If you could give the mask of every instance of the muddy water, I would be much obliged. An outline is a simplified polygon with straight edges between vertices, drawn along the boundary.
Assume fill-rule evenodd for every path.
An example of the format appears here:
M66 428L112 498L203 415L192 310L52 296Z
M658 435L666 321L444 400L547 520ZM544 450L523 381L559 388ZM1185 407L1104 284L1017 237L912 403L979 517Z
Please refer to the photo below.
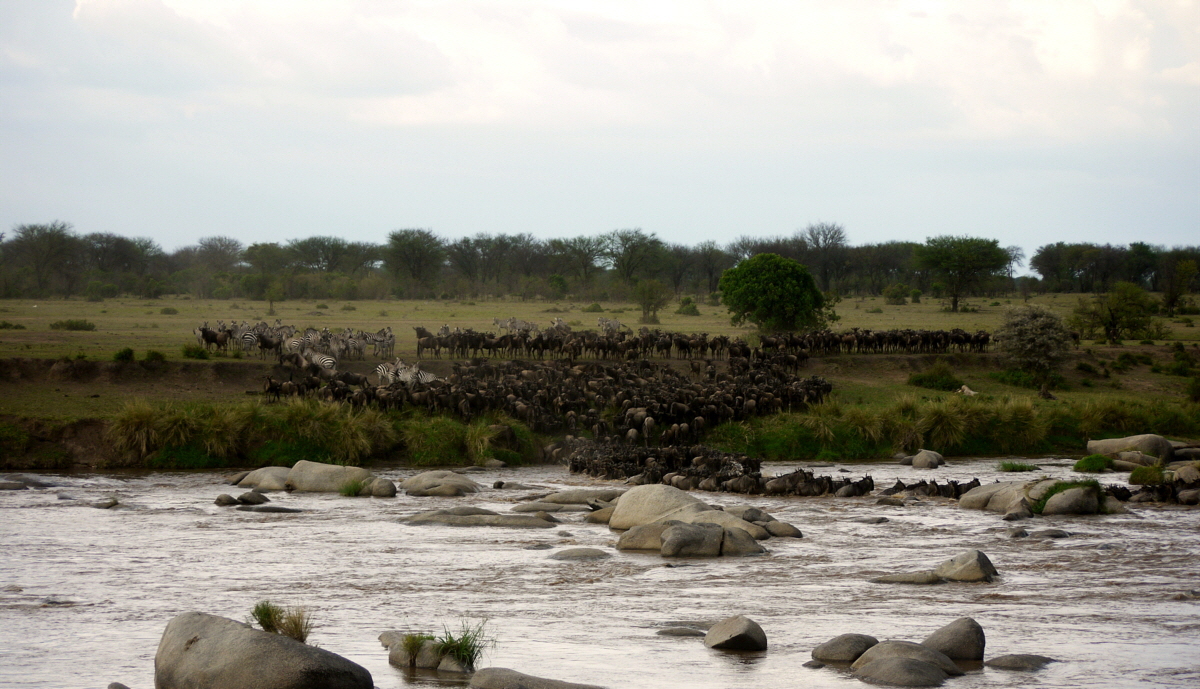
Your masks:
M274 503L309 510L299 515L256 515L213 506L215 495L232 491L216 474L42 476L57 488L0 493L0 687L93 687L120 680L136 689L153 686L153 655L165 624L173 615L194 609L241 619L260 598L309 607L318 622L310 641L367 666L380 688L454 685L449 676L410 675L389 666L376 635L391 628L435 631L484 618L496 642L482 662L549 677L619 687L763 688L863 686L838 669L802 669L813 646L845 631L919 641L934 628L967 614L986 628L988 654L1039 653L1065 660L1032 675L983 668L948 683L956 687L1200 687L1200 600L1173 597L1200 587L1200 510L1136 506L1128 516L1039 518L1034 525L1067 529L1074 537L1052 541L1010 539L997 515L967 511L939 498L904 508L876 506L873 499L749 498L750 502L803 529L803 540L770 539L764 558L666 562L656 555L616 553L613 533L569 513L560 529L539 531L401 525L396 518L417 511L467 503L506 511L519 494L490 490L471 498L352 499L317 495L272 495ZM769 635L770 650L760 655L709 651L698 639L656 636L666 623L713 621L738 612L757 620ZM1003 575L996 583L913 587L867 583L875 575L930 567L968 547L986 551ZM492 471L474 477L488 487L498 478L551 488L603 484L556 467ZM845 464L817 471L871 472L879 487L931 474L902 466ZM539 545L605 547L615 556L599 563L562 563L546 558L552 550L527 549ZM996 460L963 460L936 472L937 478L996 480ZM85 503L117 494L124 507L98 511ZM1049 475L1069 475L1068 460L1040 461ZM712 502L735 504L741 496L697 493ZM864 516L886 516L890 521L873 525L853 521ZM398 469L376 472L397 480L414 472Z

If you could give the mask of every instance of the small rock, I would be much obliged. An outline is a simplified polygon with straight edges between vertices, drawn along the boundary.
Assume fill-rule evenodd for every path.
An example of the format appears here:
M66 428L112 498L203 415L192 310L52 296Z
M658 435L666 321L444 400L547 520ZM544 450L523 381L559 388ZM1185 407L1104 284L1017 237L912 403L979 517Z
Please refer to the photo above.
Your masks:
M0 490L26 490L28 487L24 483L16 481L0 481Z
M723 650L765 651L767 647L767 639L765 633L759 625L752 620L742 615L737 615L723 620L714 625L705 636L705 645L711 648Z
M810 660L802 664L802 667L813 669L820 669L826 667L825 663L815 660Z
M856 523L871 524L878 524L890 521L887 517L877 516L874 517L868 516L857 518L850 520Z
M442 657L436 669L438 672L457 673L470 673L474 671L474 666L464 665L450 655L447 655Z
M260 505L271 501L266 496L259 492L255 491L249 491L237 497L237 502L246 505Z
M1021 527L1015 527L1008 530L1007 534L1009 538L1024 538L1029 536L1029 532L1025 528Z
M484 463L484 467L489 468L504 468L508 466L506 462L499 460L495 458L488 458Z
M546 543L539 543L537 544L533 544L523 547L523 549L528 550L547 550L552 549L556 546Z
M252 472L248 471L242 471L226 477L223 479L225 483L235 486L248 476Z
M594 548L580 547L561 550L550 555L550 559L565 561L576 561L605 559L611 557L610 553Z
M239 504L237 499L230 495L226 494L221 494L215 499L214 504L221 506L230 506Z
M1039 538L1054 539L1070 537L1070 533L1064 530L1058 529L1042 529L1030 533L1029 538Z
M277 505L239 505L236 509L239 511L262 513L300 513L304 511L303 509L290 508Z
M766 523L764 527L771 536L779 538L803 538L802 532L796 527L790 524L779 521L771 521Z
M383 498L394 498L397 494L398 490L396 484L389 479L377 477L369 485L369 493L372 497Z
M985 554L977 550L969 550L942 563L934 570L936 574L950 581L971 582L983 581L991 582L998 572Z
M767 550L762 546L747 532L739 528L725 527L720 549L721 556L732 557L740 557L764 554Z
M983 664L987 666L1000 669L1012 670L1033 671L1039 670L1046 665L1058 660L1044 656L1031 654L1009 654L990 659Z
M111 497L91 504L92 507L99 509L110 509L120 504L117 498Z
M903 499L887 496L889 497L882 497L877 500L875 504L880 505L902 507L906 504Z
M469 685L469 689L603 689L602 687L555 680L528 675L506 668L489 667L477 671L472 677Z
M589 513L584 519L585 523L604 524L608 524L615 509L615 506L609 506Z
M924 468L935 469L946 463L944 458L941 454L934 451L922 449L912 458L911 466L915 469L922 469Z
M904 658L916 660L935 666L947 675L956 676L964 674L962 670L949 658L940 652L920 644L905 641L889 640L875 645L866 651L852 664L851 668L856 669L874 661L889 658Z
M106 689L130 689L128 686L118 682L113 682L108 685Z
M943 584L944 579L932 570L903 573L882 576L870 580L871 583L906 584L923 585Z
M845 633L817 646L811 653L813 659L817 661L845 663L852 663L856 660L866 651L877 644L878 640L872 636L854 633Z
M401 642L406 635L405 632L398 630L388 630L380 634L378 638L384 648L389 648L394 645Z
M1029 503L1023 496L1010 506L1002 518L1005 521L1013 521L1031 518L1033 517L1033 512Z

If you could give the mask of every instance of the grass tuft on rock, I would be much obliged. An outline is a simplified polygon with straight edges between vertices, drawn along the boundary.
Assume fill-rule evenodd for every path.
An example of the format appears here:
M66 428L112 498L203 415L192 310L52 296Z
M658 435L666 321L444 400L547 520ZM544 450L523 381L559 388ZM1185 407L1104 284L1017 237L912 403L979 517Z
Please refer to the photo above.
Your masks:
M340 495L348 497L354 497L358 496L366 485L368 483L361 479L350 479L340 485L338 491Z
M473 669L487 646L494 646L495 641L485 634L484 630L487 620L482 620L478 624L472 625L466 621L462 621L460 630L457 635L445 628L443 634L435 640L438 645L437 649L440 656L450 656L466 669Z
M285 609L281 606L275 604L267 600L262 600L257 603L251 611L251 618L265 631L271 633L279 633L280 624L285 614Z
M313 620L306 607L299 606L287 608L279 622L278 633L305 644L313 628Z
M1023 472L1036 471L1040 469L1038 466L1021 462L1013 461L1003 461L997 466L997 470L1001 472Z
M1159 466L1156 465L1152 466L1141 466L1134 469L1131 473L1129 479L1129 483L1133 485L1155 485L1163 483L1165 479L1163 469Z
M411 663L415 663L416 658L420 652L425 642L430 641L435 641L436 637L432 634L418 633L410 633L404 635L400 642L402 649L407 655Z
M1060 481L1056 483L1031 505L1031 509L1034 514L1041 514L1043 511L1047 502L1055 495L1074 488L1093 488L1099 492L1101 489L1099 482L1093 479L1077 481Z
M1088 473L1100 473L1113 468L1113 459L1099 454L1093 454L1078 460L1072 469L1077 472Z

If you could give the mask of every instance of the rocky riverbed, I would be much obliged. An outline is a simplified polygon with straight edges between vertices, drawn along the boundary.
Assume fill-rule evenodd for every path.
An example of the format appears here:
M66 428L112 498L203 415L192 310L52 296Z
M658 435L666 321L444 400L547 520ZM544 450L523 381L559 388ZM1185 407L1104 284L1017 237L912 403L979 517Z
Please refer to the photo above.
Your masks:
M385 629L437 632L483 618L496 642L481 662L551 678L612 687L862 687L844 667L804 668L814 647L846 632L917 642L954 619L971 616L987 629L987 655L1040 654L1061 660L1033 673L980 667L952 680L954 687L1194 687L1200 683L1194 649L1200 641L1200 509L1175 505L1131 504L1127 515L1034 518L1021 524L1032 536L1013 539L999 514L962 509L950 498L927 497L901 505L877 504L874 496L848 498L692 493L710 504L753 505L800 529L805 537L764 539L767 555L742 558L678 559L615 549L617 535L604 524L586 523L587 512L555 512L562 524L548 529L411 525L400 520L418 512L469 505L508 514L524 497L566 487L620 487L553 467L489 470L471 477L486 487L497 481L521 484L522 490L488 489L461 497L350 498L322 493L269 493L272 505L304 510L298 513L244 513L212 504L217 494L231 492L216 473L35 475L48 487L0 492L0 685L11 687L103 686L116 680L136 689L153 686L153 656L167 621L181 612L197 610L241 620L261 598L309 608L318 623L309 641L368 668L378 688L444 686L452 679L393 668L376 637ZM871 583L871 578L930 568L968 549L984 550L1000 574L990 583L946 583L930 586ZM709 649L693 637L657 634L666 628L699 628L739 613L757 621L771 641L768 652L734 653ZM878 487L931 477L930 471L892 464L840 464L812 469L817 473L858 478L869 472ZM956 460L934 472L939 481L1010 480L990 460ZM556 551L577 547L600 548L611 558L553 560ZM1033 460L1048 477L1073 477L1070 460ZM417 471L374 468L373 473L399 483ZM1068 537L1032 537L1043 528L1065 531ZM763 472L787 473L798 465L767 465ZM1119 482L1125 475L1112 473L1100 481ZM115 508L93 508L115 497Z

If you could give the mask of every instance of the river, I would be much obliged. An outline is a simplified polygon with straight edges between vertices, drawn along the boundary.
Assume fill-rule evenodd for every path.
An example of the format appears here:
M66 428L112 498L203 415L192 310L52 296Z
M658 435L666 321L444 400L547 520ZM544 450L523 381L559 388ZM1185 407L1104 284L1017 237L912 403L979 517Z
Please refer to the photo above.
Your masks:
M960 616L973 616L987 632L987 656L1034 652L1062 660L1035 674L981 668L947 682L947 687L1200 687L1200 599L1187 594L1200 588L1200 509L1132 504L1129 515L1039 518L1024 525L1067 529L1073 536L1055 540L1013 539L997 514L962 510L953 502L931 497L912 507L877 506L874 498L778 498L696 493L710 503L750 503L803 530L804 539L770 539L766 557L668 562L656 555L619 553L608 527L583 523L580 513L561 515L562 528L550 530L410 526L397 522L405 514L464 503L507 511L521 492L489 490L468 498L355 498L310 494L270 494L275 504L306 509L302 514L253 514L213 505L217 494L242 492L222 483L219 473L35 474L56 487L0 494L0 687L101 687L115 680L137 689L153 686L153 661L159 637L172 616L193 609L241 620L259 599L309 607L317 624L309 641L368 667L378 688L462 685L447 676L412 675L390 666L376 636L387 628L440 632L483 620L495 642L481 662L557 679L619 687L755 688L864 686L840 669L803 669L813 646L847 631L915 641ZM738 654L709 650L699 639L655 635L668 622L717 620L744 613L765 628L770 648L766 653ZM993 584L883 585L866 581L881 574L930 568L968 548L984 550L1002 574ZM902 477L991 481L1031 475L998 474L995 459L958 460L931 473L891 464L840 464L817 472L871 473L880 489ZM498 479L548 487L613 485L552 466L493 470L472 476L487 487ZM615 555L600 562L570 563L551 560L542 545L602 547ZM1040 459L1044 475L1070 476L1069 459ZM118 495L122 506L104 511L87 505L110 495ZM384 467L375 473L398 481L416 471ZM863 516L886 516L880 525L853 521ZM766 465L763 470L783 473L794 465Z

